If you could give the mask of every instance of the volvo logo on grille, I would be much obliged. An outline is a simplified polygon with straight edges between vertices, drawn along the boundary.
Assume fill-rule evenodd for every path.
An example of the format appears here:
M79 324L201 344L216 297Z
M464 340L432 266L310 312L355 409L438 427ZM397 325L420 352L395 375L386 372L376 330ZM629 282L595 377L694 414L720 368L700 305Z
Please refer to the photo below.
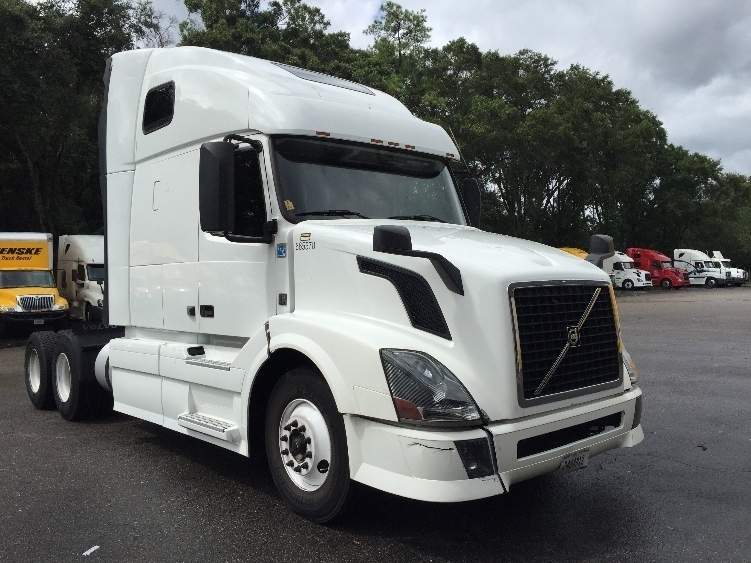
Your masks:
M567 342L570 347L579 347L580 343L581 334L580 336L580 330L578 326L568 326L567 329Z
M566 327L567 335L567 341L543 379L534 391L534 396L539 396L542 391L556 372L561 363L570 349L580 346L581 336L581 330L588 318L602 290L598 286L595 290L585 310L576 325Z

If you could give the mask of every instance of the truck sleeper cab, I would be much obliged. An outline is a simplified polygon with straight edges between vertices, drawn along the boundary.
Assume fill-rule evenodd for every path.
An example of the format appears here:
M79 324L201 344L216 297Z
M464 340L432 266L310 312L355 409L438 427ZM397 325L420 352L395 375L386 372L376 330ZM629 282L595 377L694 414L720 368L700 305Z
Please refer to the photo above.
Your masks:
M675 267L682 270L688 274L689 280L691 285L702 286L709 288L727 285L730 277L730 272L724 267L720 261L711 259L707 254L701 251L692 249L674 249L674 261Z
M610 257L603 260L603 268L611 277L614 286L620 288L628 290L652 287L652 280L651 275L648 271L642 270L637 268L633 259L621 252L616 252Z
M724 270L728 272L727 279L728 285L733 285L738 287L749 281L749 276L748 272L740 268L733 267L731 260L724 257L720 251L715 250L712 254L712 260L715 262L719 262Z
M91 322L102 321L104 270L104 235L61 235L58 239L58 250L57 283L60 293L67 299L70 305L70 317Z
M274 483L291 509L317 522L327 522L342 512L353 481L410 498L443 503L500 495L515 483L553 470L583 467L591 455L641 442L641 393L636 370L622 342L609 276L593 265L546 246L478 230L479 190L462 174L456 146L442 128L417 119L396 99L365 86L272 62L199 48L182 47L168 50L142 50L113 55L107 71L108 92L101 123L106 240L105 320L121 333L60 334L50 356L52 391L63 416L73 419L89 413L72 407L70 389L89 390L94 379L111 393L114 409L250 457L265 450ZM82 339L99 352L90 372L69 367Z
M689 285L689 278L687 273L674 267L673 262L669 257L658 251L650 249L633 247L625 249L624 253L633 260L636 267L649 272L654 286L658 286L664 289L679 288Z

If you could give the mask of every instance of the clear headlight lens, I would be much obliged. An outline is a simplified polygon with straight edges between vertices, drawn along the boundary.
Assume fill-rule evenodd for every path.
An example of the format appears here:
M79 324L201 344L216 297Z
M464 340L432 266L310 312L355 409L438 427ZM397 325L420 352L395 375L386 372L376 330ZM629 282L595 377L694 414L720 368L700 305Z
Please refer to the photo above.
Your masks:
M15 310L15 306L0 306L0 312L10 312Z
M429 424L458 424L475 425L482 420L480 411L471 396L451 371L429 355L421 352L395 349L382 349L381 356L384 370L398 416L400 421Z
M627 350L622 346L622 356L625 370L629 377L632 385L636 385L639 381L639 372L632 358Z

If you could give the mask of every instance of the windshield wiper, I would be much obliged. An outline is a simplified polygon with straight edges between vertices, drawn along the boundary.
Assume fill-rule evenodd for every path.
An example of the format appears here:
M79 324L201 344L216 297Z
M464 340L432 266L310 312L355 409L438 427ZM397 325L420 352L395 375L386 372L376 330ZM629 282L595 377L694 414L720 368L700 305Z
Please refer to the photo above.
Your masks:
M400 215L388 217L388 219L406 220L429 221L433 221L437 222L446 223L446 221L434 216L427 214L417 214L413 215Z
M359 212L350 210L342 209L331 209L327 210L309 211L294 214L299 217L306 216L312 216L316 215L321 216L340 216L342 217L350 215L366 219L370 218Z

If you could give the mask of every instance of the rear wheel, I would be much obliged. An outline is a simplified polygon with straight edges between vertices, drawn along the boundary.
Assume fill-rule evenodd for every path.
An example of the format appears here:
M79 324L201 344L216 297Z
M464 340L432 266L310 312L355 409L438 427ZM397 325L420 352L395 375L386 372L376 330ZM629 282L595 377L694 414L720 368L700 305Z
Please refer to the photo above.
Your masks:
M669 289L672 287L672 283L670 279L664 278L660 283L661 287L664 289Z
M705 286L710 289L716 287L717 283L715 279L716 278L708 277L705 281Z
M27 344L25 354L25 381L27 393L33 405L38 409L49 409L55 406L52 389L52 367L51 363L56 337L55 333L50 331L32 332Z
M54 400L61 415L67 420L74 421L101 416L112 410L112 397L96 383L94 372L94 362L97 350L82 349L77 338L72 332L65 331L58 334L53 360L53 370L52 385Z
M313 521L320 523L330 522L342 513L349 497L351 488L346 438L343 420L336 407L332 394L320 374L309 368L295 368L283 375L272 390L267 410L265 429L266 452L270 471L275 484L281 495L293 511Z

